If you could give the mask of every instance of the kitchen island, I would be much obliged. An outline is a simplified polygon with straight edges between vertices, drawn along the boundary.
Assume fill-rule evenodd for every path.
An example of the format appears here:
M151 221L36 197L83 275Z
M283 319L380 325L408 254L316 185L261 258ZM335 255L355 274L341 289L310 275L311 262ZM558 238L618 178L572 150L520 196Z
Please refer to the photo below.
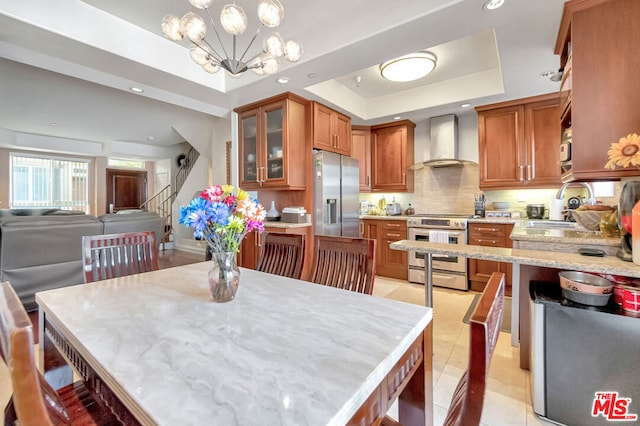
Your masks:
M525 369L529 369L529 304L528 300L529 284L531 280L558 281L557 271L566 270L576 270L597 273L603 273L640 278L640 267L631 262L625 262L614 256L596 257L583 256L575 253L509 248L502 248L471 245L454 245L416 241L401 240L391 244L392 249L425 253L428 265L432 255L448 255L513 263L512 316L511 320L512 340L512 345L516 346L520 343L520 366ZM428 306L431 299L432 289L427 278L425 293Z
M432 371L432 310L427 308L242 268L241 283L236 299L227 303L213 303L207 278L210 263L203 262L37 293L36 297L40 310L40 365L47 379L58 387L72 381L71 370L59 358L56 351L61 351L87 382L92 382L111 409L130 420L124 424L165 425L211 424L228 425L334 425L379 423L393 401L398 400L400 421L404 424L431 425L433 420Z

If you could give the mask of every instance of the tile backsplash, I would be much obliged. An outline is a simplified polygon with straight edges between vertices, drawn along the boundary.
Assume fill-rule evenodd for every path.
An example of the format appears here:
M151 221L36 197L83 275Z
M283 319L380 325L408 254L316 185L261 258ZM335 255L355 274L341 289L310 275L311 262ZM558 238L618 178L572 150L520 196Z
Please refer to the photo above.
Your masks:
M556 196L559 188L541 189L496 190L479 191L479 171L477 165L467 164L462 167L435 168L424 168L414 172L415 184L414 193L360 193L360 200L366 200L376 207L379 201L383 196L387 202L391 202L394 197L401 206L403 214L410 202L417 214L435 213L440 214L454 213L471 215L474 211L474 194L483 193L486 197L486 210L492 210L491 202L510 202L510 210L522 211L522 217L526 217L526 204L544 204L546 208L545 218L548 216L548 209L551 198ZM608 205L617 205L621 187L621 182L614 182L614 195L609 197L596 196L597 200ZM574 196L581 196L586 198L588 192L582 187L569 187L565 193L565 205L568 198Z

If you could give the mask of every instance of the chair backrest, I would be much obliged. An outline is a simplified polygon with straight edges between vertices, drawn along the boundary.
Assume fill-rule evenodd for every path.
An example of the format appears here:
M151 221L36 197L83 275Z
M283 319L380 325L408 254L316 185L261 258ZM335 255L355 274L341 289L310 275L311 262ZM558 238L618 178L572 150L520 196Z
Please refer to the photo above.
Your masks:
M316 235L315 240L315 257L310 280L316 283L372 295L375 275L375 240L371 239Z
M13 394L8 407L5 411L5 421L17 416L20 425L52 425L50 414L56 419L56 424L69 424L69 416L54 390L48 385L36 367L34 355L33 327L28 315L14 290L8 282L1 282L0 287L0 354L9 368L13 390Z
M86 236L82 238L84 275L86 283L155 270L158 270L157 248L155 242L155 235L152 231Z
M494 272L491 276L470 319L470 336L469 365L459 382L454 392L444 425L449 426L467 426L479 425L481 419L485 389L491 358L495 348L499 334L503 315L504 305L505 277L503 273Z
M305 245L305 236L296 234L274 233L269 233L263 234L261 249L257 269L259 271L277 275L299 279L301 274L304 259Z

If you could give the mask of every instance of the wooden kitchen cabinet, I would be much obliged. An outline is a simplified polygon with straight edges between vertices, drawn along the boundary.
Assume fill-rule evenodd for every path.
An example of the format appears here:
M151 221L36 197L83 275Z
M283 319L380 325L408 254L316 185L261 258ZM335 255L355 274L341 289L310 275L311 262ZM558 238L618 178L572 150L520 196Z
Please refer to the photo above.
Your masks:
M557 187L561 185L560 148L561 137L560 130L560 97L558 93L544 95L478 107L479 169L480 177L479 188L484 189L537 188Z
M351 132L351 118L317 102L312 102L313 114L313 148L333 152L344 155L351 156L352 151Z
M241 188L247 190L261 189L302 190L306 188L306 168L301 160L307 158L309 149L307 143L308 122L307 117L308 101L291 93L286 93L246 106L237 108L239 128L238 133L239 179Z
M640 174L637 168L606 170L604 166L608 160L608 149L612 143L629 134L640 132L640 79L637 74L640 67L640 2L633 0L573 0L565 3L560 27L554 52L560 56L560 65L564 70L561 92L565 104L562 120L563 129L571 129L571 161L562 177L563 182L576 181L613 180Z
M372 190L383 192L414 192L414 177L413 172L407 168L414 163L414 134L415 124L408 120L394 122L378 125L371 127L371 168Z
M469 223L468 234L468 244L482 246L512 248L512 242L510 235L514 225L502 223ZM493 272L501 272L505 274L505 296L511 296L512 288L512 265L509 263L477 259L469 259L468 264L469 278L471 290L481 292L483 291L490 277Z
M405 280L408 278L408 259L407 252L398 250L391 249L389 245L394 242L407 239L407 229L406 222L402 220L365 219L361 221L361 236L364 238L376 239L376 275Z
M371 134L370 127L360 126L354 126L352 129L352 158L358 159L359 163L359 192L371 192Z

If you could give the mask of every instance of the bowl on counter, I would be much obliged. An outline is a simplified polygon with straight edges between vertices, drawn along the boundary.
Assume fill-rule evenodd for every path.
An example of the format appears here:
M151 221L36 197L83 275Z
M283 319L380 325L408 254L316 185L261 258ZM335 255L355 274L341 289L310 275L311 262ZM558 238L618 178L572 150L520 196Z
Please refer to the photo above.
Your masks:
M613 291L614 284L610 281L597 275L576 271L563 271L558 273L560 280L560 284L562 288L587 294L604 295L602 294L610 295Z
M510 203L508 202L493 202L492 204L493 208L500 210L505 210L509 208L510 207Z
M600 224L601 218L604 213L610 213L607 211L585 210L568 210L577 223L583 227L589 230L596 231L600 231Z

